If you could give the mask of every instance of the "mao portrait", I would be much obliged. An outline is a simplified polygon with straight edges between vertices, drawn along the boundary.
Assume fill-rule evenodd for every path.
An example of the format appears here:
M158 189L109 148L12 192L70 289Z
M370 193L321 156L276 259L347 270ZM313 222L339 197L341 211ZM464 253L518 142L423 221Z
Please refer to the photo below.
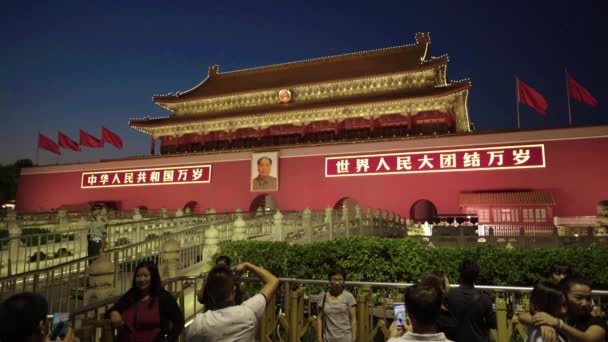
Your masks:
M268 152L266 153L253 153L251 161L251 192L274 191L278 191L278 152Z

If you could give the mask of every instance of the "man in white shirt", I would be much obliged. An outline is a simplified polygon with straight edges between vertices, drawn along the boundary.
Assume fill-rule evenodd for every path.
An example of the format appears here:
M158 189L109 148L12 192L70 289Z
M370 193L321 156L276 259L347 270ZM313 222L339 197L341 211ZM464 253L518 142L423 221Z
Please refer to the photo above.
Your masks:
M439 331L436 323L439 317L441 308L441 296L438 290L434 287L426 285L416 284L406 289L404 298L408 319L411 324L412 331L408 331L403 334L404 330L397 327L394 321L389 330L389 342L410 341L435 341L444 342L449 341L443 333Z
M222 341L255 341L258 325L268 302L275 294L279 284L279 280L267 270L247 262L237 265L233 270L224 265L217 265L208 273L203 295L200 297L205 298L205 304L208 310L201 314L196 315L188 330L186 340L187 342ZM239 274L247 270L252 271L260 280L263 284L261 291L241 304L236 306L235 299L238 285L235 280L235 273Z

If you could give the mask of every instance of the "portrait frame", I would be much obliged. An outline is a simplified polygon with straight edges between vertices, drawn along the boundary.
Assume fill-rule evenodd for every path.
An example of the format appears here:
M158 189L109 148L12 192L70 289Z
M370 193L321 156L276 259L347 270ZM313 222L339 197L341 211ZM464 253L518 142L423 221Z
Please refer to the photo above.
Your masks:
M255 152L251 154L250 179L250 188L251 192L275 192L279 190L279 155L277 151L270 151L266 152ZM268 174L262 174L267 171L268 166L270 170ZM270 165L267 164L269 160ZM261 164L257 165L259 161Z

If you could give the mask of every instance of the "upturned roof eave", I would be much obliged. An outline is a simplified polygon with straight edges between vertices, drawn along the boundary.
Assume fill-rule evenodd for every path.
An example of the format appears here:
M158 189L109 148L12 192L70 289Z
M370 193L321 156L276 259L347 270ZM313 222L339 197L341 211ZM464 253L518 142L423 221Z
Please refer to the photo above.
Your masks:
M314 103L303 103L297 106L289 107L282 104L273 105L272 107L258 108L253 108L249 110L224 112L205 113L205 115L195 114L180 116L174 116L149 120L129 120L129 126L139 128L152 128L169 124L179 124L204 120L216 119L269 114L269 113L298 111L307 109L312 110L317 110L336 107L343 107L404 100L413 99L411 100L447 96L457 92L470 89L471 85L470 80L461 80L463 81L454 82L444 87L431 88L431 92L419 94L407 93L383 94L363 99L356 97L353 99L349 99L339 102L325 101Z

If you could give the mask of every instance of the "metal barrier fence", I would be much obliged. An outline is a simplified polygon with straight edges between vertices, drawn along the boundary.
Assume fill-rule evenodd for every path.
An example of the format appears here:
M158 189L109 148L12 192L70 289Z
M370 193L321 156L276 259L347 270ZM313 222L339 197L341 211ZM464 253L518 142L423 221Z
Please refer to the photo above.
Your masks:
M0 277L29 272L35 270L43 269L49 267L86 256L87 252L87 229L76 229L67 231L53 232L38 234L16 236L0 239Z
M127 236L135 237L143 241L122 245L118 243L108 243L111 247L104 253L110 261L111 276L108 285L120 293L130 286L132 274L136 265L143 260L152 260L164 268L163 252L174 253L171 266L167 266L166 273L172 276L188 272L191 267L211 258L218 246L233 239L233 235L239 230L240 238L282 241L297 243L311 242L316 240L355 235L404 236L405 230L399 222L369 217L344 221L334 220L337 213L330 210L325 212L324 224L312 227L313 217L318 223L320 216L308 210L305 214L288 212L263 215L256 213L234 213L212 214L172 219L183 228L163 224L169 221L151 220L112 225L108 228L110 240L117 241ZM7 277L0 278L0 299L18 291L33 290L55 291L51 287L59 287L64 282L74 281L72 272L80 272L81 277L86 276L82 273L87 267L81 260L91 260L86 257L86 229L75 232L73 240L69 237L64 241L46 245L49 250L60 246L61 251L70 250L65 244L74 243L79 253L60 255L53 262L42 260L41 254L36 254L36 261L23 261L24 271ZM205 234L212 225L214 229L210 241L212 248L207 251ZM77 307L84 303L84 295L80 295L75 299ZM43 244L37 243L34 252L43 249ZM168 250L164 251L169 240L174 240ZM42 235L38 235L35 241L42 241ZM64 235L69 232L56 233ZM17 242L12 238L11 243ZM160 224L156 228L153 224Z
M270 302L261 320L257 338L261 341L316 341L316 317L321 295L328 285L326 280L316 280L281 278L282 285L277 294ZM346 282L347 289L357 298L357 341L369 341L386 340L388 336L388 328L393 320L392 303L403 301L403 290L412 284L402 283ZM515 310L528 310L527 296L533 288L500 286L475 286L489 293L493 300L497 319L497 328L491 331L494 341L506 342L519 337L525 341L527 336L527 327L519 323L514 315ZM72 312L71 318L77 334L83 341L111 341L115 333L108 321L103 319L103 315L120 297L116 296ZM197 295L204 286L203 276L187 277L183 276L165 280L164 287L173 294L185 315L187 327L196 313L202 312L204 308L197 300ZM241 288L246 290L245 296L255 294L260 286L257 279L242 278ZM594 290L593 295L598 305L608 297L608 291ZM180 339L184 340L185 330Z
M23 228L20 235L0 239L0 277L15 275L49 267L87 256L87 236L89 223L78 221L85 226L81 228L34 234L22 234L28 228ZM138 220L131 220L124 222L110 223L106 225L106 249L127 245L193 228L202 225L213 223L218 224L227 220L232 220L237 213L224 213L220 214L208 214L180 217L175 217L163 219L159 218Z
M193 267L197 267L204 260L205 232L212 227L216 227L218 222L210 220L206 223L199 223L193 227L184 229L171 233L152 237L140 242L118 246L106 250L104 254L111 264L103 266L102 277L106 269L111 270L110 278L107 282L107 287L118 293L122 293L131 286L132 277L136 266L139 262L146 260L155 262L159 265L159 269L167 274L177 275L181 272L186 272ZM55 294L65 295L64 290L70 289L69 307L65 307L65 303L52 304L50 308L57 311L68 308L72 309L81 307L85 300L86 279L89 273L94 273L88 267L95 257L80 257L58 264L51 264L29 269L22 273L0 278L0 300L19 292L28 291L39 292L51 295L56 298ZM260 237L267 233L252 230L249 239ZM266 216L247 218L255 222L267 220ZM233 214L224 214L214 218L228 219L232 218ZM174 253L168 261L163 258L163 252ZM227 232L231 223L220 223ZM86 236L86 230L78 232ZM38 244L36 248L41 249L43 245ZM86 250L86 238L84 246ZM42 261L37 265L43 265Z

